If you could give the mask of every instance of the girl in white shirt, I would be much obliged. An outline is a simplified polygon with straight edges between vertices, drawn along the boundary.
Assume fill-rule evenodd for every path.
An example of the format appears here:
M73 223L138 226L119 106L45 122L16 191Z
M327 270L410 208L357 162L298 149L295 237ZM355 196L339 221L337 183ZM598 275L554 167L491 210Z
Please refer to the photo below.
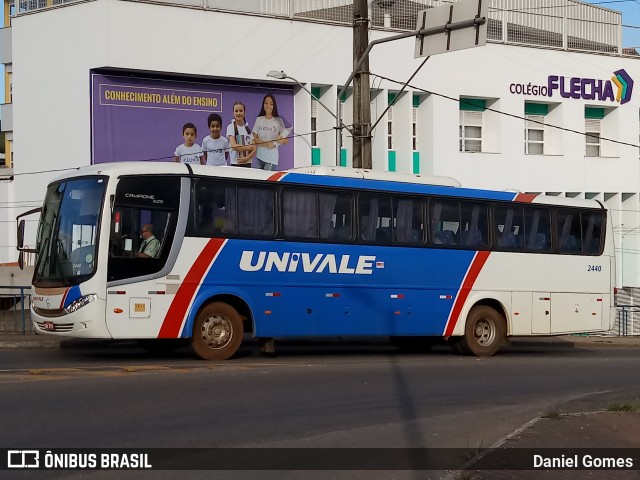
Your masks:
M252 130L256 147L256 160L258 168L266 170L274 170L278 164L279 158L278 147L288 143L288 138L281 136L285 131L284 123L278 114L275 97L271 94L268 94L264 97L261 110L256 120Z
M227 128L226 135L229 141L231 147L230 154L230 163L232 166L247 167L251 167L253 159L256 153L256 147L253 143L253 139L250 128L246 122L245 115L246 109L243 102L238 101L233 104L234 118Z

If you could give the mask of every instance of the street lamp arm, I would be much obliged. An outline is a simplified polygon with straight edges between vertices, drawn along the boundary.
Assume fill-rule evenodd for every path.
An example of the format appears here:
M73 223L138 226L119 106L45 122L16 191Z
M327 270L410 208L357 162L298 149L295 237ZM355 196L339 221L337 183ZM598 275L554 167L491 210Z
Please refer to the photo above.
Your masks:
M277 71L273 70L268 72L267 76L274 78L283 79L289 79L295 82L296 84L310 95L312 99L316 100L329 114L339 122L339 126L346 129L350 134L353 134L352 130L346 125L342 121L338 116L334 113L318 98L303 84L295 78L289 75L282 71Z

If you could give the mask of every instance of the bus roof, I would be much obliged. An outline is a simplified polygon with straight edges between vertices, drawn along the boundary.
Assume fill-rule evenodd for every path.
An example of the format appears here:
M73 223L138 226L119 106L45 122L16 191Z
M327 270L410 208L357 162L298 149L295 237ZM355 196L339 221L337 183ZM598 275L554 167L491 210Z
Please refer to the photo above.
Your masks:
M410 183L456 187L461 187L460 182L450 177L442 176L434 176L415 174L401 173L361 169L344 167L320 166L311 166L309 167L301 167L288 170L287 172L294 173L317 175L377 180Z
M460 187L461 183L450 177L377 171L344 167L316 166L294 168L280 172L243 168L216 167L197 165L190 166L196 175L212 175L221 177L266 180L270 178L275 174L291 173L348 178L377 180L428 185ZM72 170L61 175L55 181L79 175L112 174L126 175L139 174L189 174L188 168L183 164L172 162L115 162L96 164Z
M254 180L280 180L286 183L329 185L340 187L364 186L363 181L374 181L367 185L374 188L373 184L385 190L395 190L405 192L438 193L455 196L510 201L523 201L543 204L598 208L603 208L602 204L594 200L535 194L520 194L515 191L502 191L482 189L463 188L459 182L451 177L389 172L333 166L317 166L301 167L283 171L267 171L259 169L221 166L191 165L193 175ZM108 175L112 176L129 175L190 175L189 168L184 164L172 162L111 162L91 165L68 171L56 178L54 182L74 177L88 175Z

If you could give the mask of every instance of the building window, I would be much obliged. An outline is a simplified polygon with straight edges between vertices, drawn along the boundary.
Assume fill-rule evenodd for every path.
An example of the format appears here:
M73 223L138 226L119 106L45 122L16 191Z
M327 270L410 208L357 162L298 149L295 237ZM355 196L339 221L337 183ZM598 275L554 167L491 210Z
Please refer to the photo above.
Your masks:
M534 115L525 115L525 154L537 154L541 155L544 154L544 116Z
M601 122L604 117L604 108L585 107L585 127L586 155L588 157L597 157L601 156Z
M412 116L413 114L412 123L412 148L415 152L416 151L418 150L417 145L417 113L418 109L414 107L412 110Z
M341 99L340 103L339 104L339 118L343 120L344 123L344 100ZM345 143L344 138L345 133L343 128L340 128L340 149L344 148Z
M461 97L460 100L459 149L463 152L482 152L482 147L483 114L486 107L486 100L480 99L465 98Z
M586 157L600 157L600 131L599 133L600 125L600 120L586 119Z
M5 146L5 153L4 164L3 166L7 168L13 168L14 164L13 147L13 141L11 140L7 140Z
M12 76L12 72L11 71L7 72L6 71L5 80L5 103L12 103L12 89L13 85Z
M460 142L459 146L461 152L482 152L482 112L465 111L461 110L460 113L460 125L459 129L460 137Z
M394 149L393 148L393 107L389 107L387 114L388 125L387 144L387 148L390 150Z
M311 146L317 146L317 123L318 105L318 101L312 98L311 103Z
M536 154L541 155L545 153L544 145L545 135L545 117L548 113L548 105L535 103L525 102L525 154Z

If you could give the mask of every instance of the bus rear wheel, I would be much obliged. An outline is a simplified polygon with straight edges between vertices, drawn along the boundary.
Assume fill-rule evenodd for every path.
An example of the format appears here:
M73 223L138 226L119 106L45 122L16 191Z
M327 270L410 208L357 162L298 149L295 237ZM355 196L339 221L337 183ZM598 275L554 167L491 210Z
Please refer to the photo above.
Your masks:
M222 302L213 302L202 309L194 322L192 344L195 354L200 358L206 360L225 360L233 356L239 348L243 338L243 324L240 314L231 306Z
M471 309L466 321L464 336L459 339L458 345L466 355L485 356L493 356L501 347L505 338L505 321L503 316L491 307L485 306L476 306Z

